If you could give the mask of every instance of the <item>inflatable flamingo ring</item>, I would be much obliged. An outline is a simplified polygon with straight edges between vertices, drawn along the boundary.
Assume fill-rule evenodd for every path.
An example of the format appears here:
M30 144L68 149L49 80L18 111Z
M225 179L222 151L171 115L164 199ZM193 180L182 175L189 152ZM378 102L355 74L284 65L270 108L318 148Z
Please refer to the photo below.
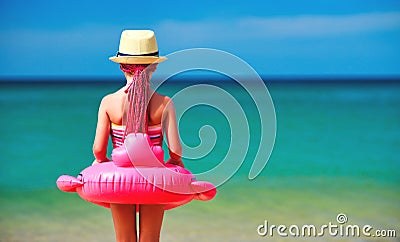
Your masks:
M57 185L59 189L65 192L77 192L82 199L95 204L110 208L110 203L131 204L165 204L165 209L167 210L187 203L194 199L204 201L211 200L216 194L216 188L212 183L201 181L197 181L192 173L185 169L179 166L163 163L163 149L159 146L153 146L147 134L139 133L132 133L127 135L123 146L114 149L112 153L112 162L106 162L90 166L85 169L76 177L65 175L60 176L57 181Z

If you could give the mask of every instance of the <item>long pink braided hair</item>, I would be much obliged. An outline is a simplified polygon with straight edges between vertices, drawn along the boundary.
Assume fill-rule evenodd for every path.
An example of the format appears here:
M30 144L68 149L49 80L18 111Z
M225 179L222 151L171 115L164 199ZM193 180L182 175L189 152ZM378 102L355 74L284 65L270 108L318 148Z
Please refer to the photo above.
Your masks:
M149 90L150 78L149 74L155 70L156 65L140 64L120 64L120 69L124 72L130 73L133 75L133 79L131 83L129 83L127 88L125 92L128 93L127 104L127 109L125 115L125 121L126 127L124 137L130 133L147 133L147 124L148 120L147 107L149 99Z

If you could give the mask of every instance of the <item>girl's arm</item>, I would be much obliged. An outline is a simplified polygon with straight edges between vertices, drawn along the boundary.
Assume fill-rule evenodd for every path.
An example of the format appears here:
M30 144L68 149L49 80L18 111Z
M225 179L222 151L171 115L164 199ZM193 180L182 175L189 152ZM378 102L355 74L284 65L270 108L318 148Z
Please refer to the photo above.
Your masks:
M106 111L106 102L107 97L106 97L104 98L103 98L99 107L97 124L96 133L93 145L93 152L95 159L96 160L92 163L94 164L104 162L109 160L107 157L107 150L108 142L110 131L110 123L107 112Z
M181 158L182 154L182 147L180 142L179 133L177 125L175 108L173 103L171 99L167 98L167 102L163 116L163 125L166 135L168 146L170 158L167 162L167 163L177 165L184 167L184 165Z

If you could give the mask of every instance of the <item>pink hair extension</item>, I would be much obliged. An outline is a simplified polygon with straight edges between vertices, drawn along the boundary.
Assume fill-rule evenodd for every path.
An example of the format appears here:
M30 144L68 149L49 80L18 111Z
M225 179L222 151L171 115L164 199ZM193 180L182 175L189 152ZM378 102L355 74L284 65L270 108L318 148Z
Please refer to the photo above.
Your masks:
M129 86L127 91L128 95L128 110L126 118L126 123L125 136L131 133L147 133L147 123L148 119L147 112L148 97L149 81L149 73L155 70L155 65L139 64L121 64L120 69L125 72L133 74L133 79Z

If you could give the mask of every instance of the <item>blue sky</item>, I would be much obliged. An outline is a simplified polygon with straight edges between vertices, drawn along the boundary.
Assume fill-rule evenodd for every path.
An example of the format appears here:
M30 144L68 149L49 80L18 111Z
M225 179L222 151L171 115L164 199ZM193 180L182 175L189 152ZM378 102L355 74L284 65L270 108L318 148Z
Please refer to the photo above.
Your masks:
M9 0L0 2L0 51L1 57L0 78L17 77L116 77L120 75L119 69L107 59L117 51L120 34L123 29L152 29L156 32L160 53L164 55L187 48L205 47L223 50L238 56L250 64L259 74L269 76L400 76L400 0L314 0L300 1L296 0L264 1L184 1L176 3L149 1L96 1L92 0L80 1L57 1L43 0L31 1Z

